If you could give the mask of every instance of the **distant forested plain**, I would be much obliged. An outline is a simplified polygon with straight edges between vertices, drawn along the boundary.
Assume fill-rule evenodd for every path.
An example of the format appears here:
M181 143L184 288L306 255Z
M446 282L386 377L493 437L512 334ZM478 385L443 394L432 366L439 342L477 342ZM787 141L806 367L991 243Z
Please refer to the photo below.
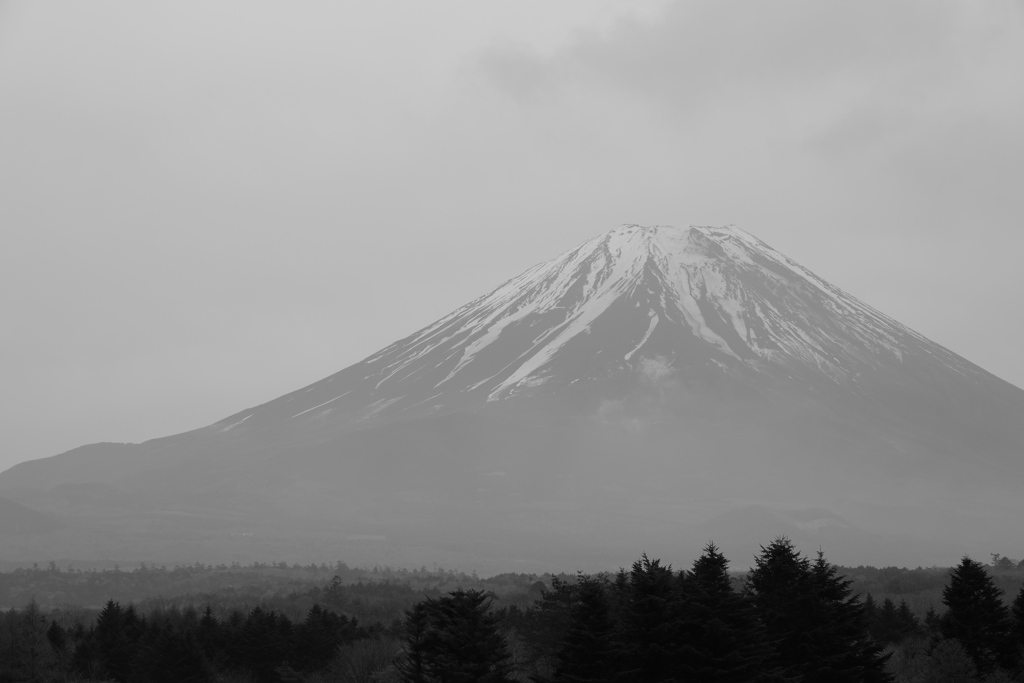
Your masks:
M750 569L735 572L713 543L690 568L676 569L644 555L617 572L594 574L501 574L485 578L437 566L406 569L389 567L353 568L343 564L252 564L76 568L54 562L0 572L0 682L30 681L207 682L576 681L895 681L901 683L943 681L1024 681L1024 563L996 554L985 564L965 557L955 568L838 567L821 554L806 558L783 536L764 546Z

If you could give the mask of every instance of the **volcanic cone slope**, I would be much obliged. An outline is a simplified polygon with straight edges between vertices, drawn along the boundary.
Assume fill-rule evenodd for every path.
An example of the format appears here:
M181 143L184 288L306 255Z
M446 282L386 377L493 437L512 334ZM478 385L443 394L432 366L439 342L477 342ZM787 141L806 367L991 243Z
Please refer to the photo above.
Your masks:
M869 533L904 533L919 539L959 537L1000 549L1024 540L1012 523L1022 479L1024 393L839 289L744 231L731 227L646 227L627 224L522 273L427 327L330 377L196 431L133 445L95 445L15 467L0 475L0 493L47 512L89 519L93 532L167 534L193 549L235 538L372 539L391 548L445 548L474 557L587 559L682 543L688 525L751 506L827 509Z

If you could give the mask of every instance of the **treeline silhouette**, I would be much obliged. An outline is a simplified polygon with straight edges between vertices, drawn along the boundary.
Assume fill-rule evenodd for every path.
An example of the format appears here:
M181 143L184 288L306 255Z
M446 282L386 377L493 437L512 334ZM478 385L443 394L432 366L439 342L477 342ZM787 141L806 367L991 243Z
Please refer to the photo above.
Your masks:
M349 584L338 574L327 584L289 594L277 604L242 605L211 593L199 600L146 600L136 605L110 600L97 612L66 609L44 611L32 600L24 608L0 613L0 681L236 682L249 681L501 682L622 681L758 681L851 682L1024 681L1024 589L1009 607L987 567L966 557L945 575L940 611L916 612L907 601L857 595L849 578L819 552L813 559L802 556L785 537L763 548L745 577L729 574L727 558L711 543L689 570L677 571L645 556L618 573L551 577L549 583L533 582L524 593L500 594L475 588L417 589L394 580ZM521 587L530 575L505 575L505 585ZM359 609L377 616L366 621L352 614Z
M153 610L143 616L133 607L110 601L87 630L80 622L68 628L43 616L32 604L19 614L7 613L4 627L13 637L6 642L0 681L41 681L64 680L173 683L188 681L248 680L272 682L305 680L303 673L324 671L337 657L340 649L359 640L378 639L384 634L379 627L364 628L357 620L314 605L303 621L297 623L279 613L256 606L247 615L235 610L220 620L209 607L200 615L194 608Z
M852 581L851 586L854 592L865 596L870 595L881 604L887 598L897 604L905 602L914 613L922 618L929 609L934 609L942 604L942 592L948 582L950 567L935 567L910 569L897 567L886 567L880 568L859 566L855 567L841 567L839 571ZM1024 584L1024 569L1015 565L1007 566L1001 562L988 565L987 570L995 585L1006 595L1016 595ZM1006 559L995 553L992 558L999 560Z
M284 596L304 592L336 577L344 584L389 582L407 585L414 590L449 589L462 585L483 585L477 576L439 567L409 570L389 567L353 568L340 561L332 564L253 563L245 566L239 563L211 565L199 563L169 567L142 564L127 571L118 567L101 569L61 568L53 561L47 566L20 567L8 572L0 572L0 607L22 605L34 598L42 607L58 607L65 604L100 607L110 599L126 602L138 602L151 598L191 595L217 595L237 598L241 601L259 599L268 595ZM503 574L486 580L488 589L498 589L511 584L537 581L537 576Z
M761 550L741 592L734 589L726 558L710 543L690 570L677 572L645 557L613 576L582 576L572 583L556 582L537 608L522 615L537 667L530 677L537 681L834 681L890 681L882 646L870 638L865 607L821 552L813 562L799 554L789 540L782 537Z

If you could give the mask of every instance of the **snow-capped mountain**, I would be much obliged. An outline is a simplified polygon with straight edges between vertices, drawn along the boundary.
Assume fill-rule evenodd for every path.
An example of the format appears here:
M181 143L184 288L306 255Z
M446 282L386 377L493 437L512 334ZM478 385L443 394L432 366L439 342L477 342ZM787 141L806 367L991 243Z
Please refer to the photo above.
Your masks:
M118 517L85 491L104 485L138 525L140 508L165 525L170 514L222 520L243 514L258 534L310 529L311 520L340 520L348 536L396 539L457 539L478 548L486 537L506 548L548 543L579 558L595 547L622 548L645 534L661 542L682 516L698 521L741 505L825 506L866 526L921 534L973 531L983 518L990 535L1017 533L997 520L1014 506L1024 470L1024 393L835 287L746 232L732 227L645 227L626 224L532 268L403 340L321 381L193 432L131 446L99 445L20 465L0 475L0 492L49 512L76 510L85 516Z
M626 225L594 238L550 260L537 265L427 327L331 377L269 403L231 417L215 426L221 430L241 429L285 419L299 422L396 417L538 394L556 394L569 385L610 378L654 361L695 374L755 372L820 379L854 388L867 372L887 373L904 362L904 354L929 359L961 376L982 371L825 281L746 232L733 227L649 227Z

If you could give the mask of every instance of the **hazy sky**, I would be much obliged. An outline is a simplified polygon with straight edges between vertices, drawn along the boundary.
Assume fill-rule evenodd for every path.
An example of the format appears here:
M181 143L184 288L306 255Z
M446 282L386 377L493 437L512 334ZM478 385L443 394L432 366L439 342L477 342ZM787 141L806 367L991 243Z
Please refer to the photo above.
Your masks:
M0 3L0 469L95 441L139 441L199 427L333 373L421 327L533 264L620 224L737 224L844 289L1019 387L1024 385L1024 0L689 2L606 0L302 2L33 1Z

